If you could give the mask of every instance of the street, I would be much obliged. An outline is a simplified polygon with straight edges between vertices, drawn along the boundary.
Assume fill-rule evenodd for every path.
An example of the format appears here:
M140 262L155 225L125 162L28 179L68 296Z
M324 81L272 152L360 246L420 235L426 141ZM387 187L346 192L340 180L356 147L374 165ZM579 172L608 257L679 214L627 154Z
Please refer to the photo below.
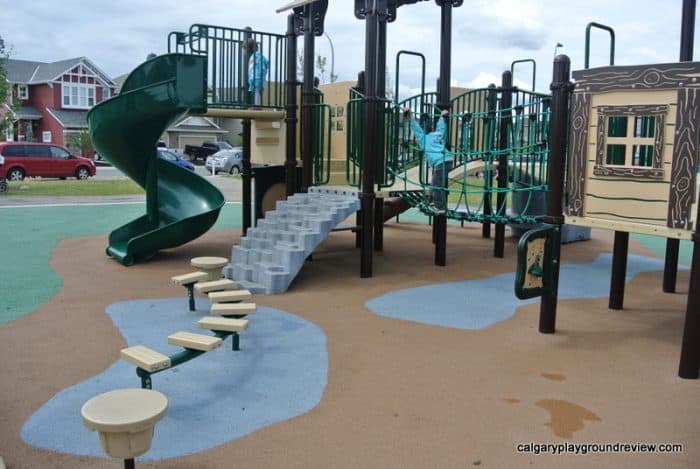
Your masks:
M97 163L97 168L96 175L93 177L96 179L116 179L124 177L123 173L117 169L109 165ZM202 164L201 166L195 165L195 172L201 176L205 177L207 176L211 176L211 172L206 170Z

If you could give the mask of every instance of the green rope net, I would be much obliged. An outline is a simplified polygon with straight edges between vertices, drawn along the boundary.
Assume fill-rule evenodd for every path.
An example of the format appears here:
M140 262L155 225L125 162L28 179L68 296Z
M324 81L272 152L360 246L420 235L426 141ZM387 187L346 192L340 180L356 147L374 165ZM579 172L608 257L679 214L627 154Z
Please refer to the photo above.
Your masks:
M481 90L473 90L453 100L451 112L448 117L448 150L452 154L453 168L438 187L430 184L433 169L427 164L421 147L412 134L408 119L400 117L399 107L395 108L394 117L400 126L397 158L388 162L387 170L396 181L392 188L412 205L430 216L444 211L433 204L432 191L445 191L447 202L444 212L448 218L474 222L509 223L536 223L544 215L547 184L548 133L550 96L515 90L512 97L515 104L507 108L499 108L495 87ZM426 133L430 132L439 116L437 108L433 107L429 113L419 113L419 122ZM410 107L411 101L407 100L402 107ZM474 95L481 95L482 99L475 99ZM469 113L468 108L477 109Z

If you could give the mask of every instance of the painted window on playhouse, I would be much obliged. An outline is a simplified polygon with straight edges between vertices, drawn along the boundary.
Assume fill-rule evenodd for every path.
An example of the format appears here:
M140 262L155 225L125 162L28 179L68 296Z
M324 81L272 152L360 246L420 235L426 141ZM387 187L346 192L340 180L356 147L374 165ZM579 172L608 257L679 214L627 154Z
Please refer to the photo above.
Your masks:
M663 178L663 140L664 118L668 109L667 105L639 105L635 106L602 106L598 107L597 152L594 174L600 176L621 176Z

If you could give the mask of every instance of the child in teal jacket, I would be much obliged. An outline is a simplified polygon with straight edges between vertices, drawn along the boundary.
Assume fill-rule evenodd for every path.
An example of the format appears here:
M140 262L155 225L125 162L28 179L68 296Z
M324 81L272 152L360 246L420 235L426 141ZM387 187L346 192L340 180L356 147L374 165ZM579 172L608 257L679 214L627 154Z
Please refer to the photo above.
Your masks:
M250 55L248 67L248 91L254 93L254 97L253 102L254 106L260 106L262 103L262 93L269 68L269 61L258 49L258 44L252 37L245 42L247 50Z
M448 110L443 110L436 126L436 130L426 134L416 120L411 117L411 113L409 109L405 107L404 114L410 121L411 128L415 137L424 153L425 158L432 169L432 174L431 183L432 189L431 194L434 205L441 210L445 209L446 190L440 188L446 187L449 172L452 168L453 160L453 154L445 148L446 135L447 129Z

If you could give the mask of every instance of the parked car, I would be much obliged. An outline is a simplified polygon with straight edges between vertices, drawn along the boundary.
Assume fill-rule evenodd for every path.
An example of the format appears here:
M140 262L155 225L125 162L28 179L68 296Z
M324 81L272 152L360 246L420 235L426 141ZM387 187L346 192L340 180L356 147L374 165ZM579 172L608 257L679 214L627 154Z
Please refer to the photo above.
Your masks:
M156 149L158 158L165 160L189 170L193 171L195 170L194 165L190 162L181 158L173 152L169 150L160 147Z
M20 181L27 177L55 177L59 178L74 177L82 180L95 175L96 169L94 162L90 159L73 155L65 148L61 146L50 144L22 142L2 142L0 146L0 154L5 158L5 163L0 169L0 176L12 181Z
M195 161L200 160L205 161L207 157L222 150L232 150L233 148L229 143L221 141L204 141L201 146L191 145L185 145L184 154L188 156L191 161Z
M222 150L206 158L205 166L210 172L214 166L214 172L217 173L220 171L227 172L230 174L239 174L242 169L242 158L243 152L242 148L233 148L230 150Z

